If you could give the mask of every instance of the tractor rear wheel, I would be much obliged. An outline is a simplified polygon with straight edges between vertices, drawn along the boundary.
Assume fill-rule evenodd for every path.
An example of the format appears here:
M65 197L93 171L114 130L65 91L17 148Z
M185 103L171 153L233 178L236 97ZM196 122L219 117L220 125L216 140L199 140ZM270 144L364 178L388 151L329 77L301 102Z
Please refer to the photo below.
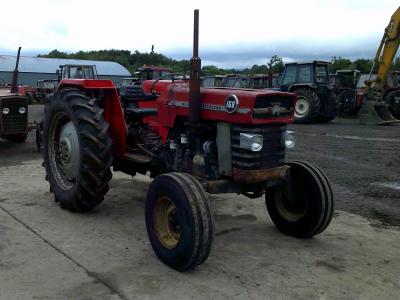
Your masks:
M108 183L112 176L110 169L112 163L111 148L112 142L107 133L108 125L103 118L103 110L96 105L96 99L90 98L83 94L78 90L69 88L56 92L45 108L45 116L43 130L44 143L43 147L44 155L44 165L51 190L62 207L72 211L82 212L91 210L102 201L109 188Z
M311 89L300 88L293 91L291 91L297 95L297 102L296 100L294 115L295 119L295 123L310 123L314 122L319 113L320 101L318 95Z
M399 90L395 90L388 93L387 94L384 99L385 101L389 106L389 110L393 116L394 117L397 119L400 119L400 92Z
M214 227L213 217L211 213L207 196L201 184L191 175L176 172L158 176L153 182L148 189L145 212L146 226L150 242L155 253L162 262L174 269L180 271L184 271L192 269L204 262L208 257L210 252L213 239Z
M334 203L332 190L327 176L316 166L306 162L297 161L286 164L290 166L290 172L292 187L292 197L289 197L287 185L281 185L270 188L266 191L266 205L270 216L273 222L282 233L299 238L309 238L320 233L325 230L330 223L334 212Z

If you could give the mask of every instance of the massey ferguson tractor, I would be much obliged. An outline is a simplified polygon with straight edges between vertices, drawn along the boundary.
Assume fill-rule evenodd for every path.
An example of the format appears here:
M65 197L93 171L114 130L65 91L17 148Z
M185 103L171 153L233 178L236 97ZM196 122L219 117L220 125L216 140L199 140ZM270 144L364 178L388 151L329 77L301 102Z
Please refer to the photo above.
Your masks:
M50 98L45 108L44 137L44 164L51 190L62 208L77 212L89 211L102 202L108 190L113 171L121 171L133 176L138 173L147 174L154 179L148 189L145 205L145 219L148 236L154 252L163 263L176 270L181 271L192 269L206 261L210 253L214 235L214 222L207 194L227 193L241 194L251 199L265 196L266 207L273 222L282 233L299 238L308 238L323 232L330 223L334 210L332 189L326 176L320 168L311 163L299 161L285 162L285 150L295 145L293 132L287 130L287 123L292 123L296 95L278 91L220 88L200 88L201 61L198 55L198 10L194 10L194 52L191 61L190 83L159 79L147 81L141 86L130 86L124 97L119 98L111 80L66 79L61 81L57 90Z
M0 137L15 143L22 143L26 140L28 132L28 98L18 93L18 69L21 47L19 47L16 62L16 66L13 75L11 87L6 85L0 86Z

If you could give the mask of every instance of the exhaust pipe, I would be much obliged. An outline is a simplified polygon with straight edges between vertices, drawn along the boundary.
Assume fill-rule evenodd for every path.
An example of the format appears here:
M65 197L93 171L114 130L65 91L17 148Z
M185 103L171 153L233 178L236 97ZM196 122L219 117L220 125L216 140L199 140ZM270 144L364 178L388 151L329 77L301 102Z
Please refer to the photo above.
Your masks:
M199 48L199 11L197 8L194 12L194 25L193 48L193 56L190 60L190 74L189 97L189 122L195 127L199 121L200 117L201 103L201 95L200 91L201 81L200 75L201 71L201 61L198 50Z
M16 64L15 68L13 72L13 76L11 85L11 89L10 92L13 93L18 93L18 76L19 74L18 69L20 57L21 46L20 48L19 46L18 51L16 62Z

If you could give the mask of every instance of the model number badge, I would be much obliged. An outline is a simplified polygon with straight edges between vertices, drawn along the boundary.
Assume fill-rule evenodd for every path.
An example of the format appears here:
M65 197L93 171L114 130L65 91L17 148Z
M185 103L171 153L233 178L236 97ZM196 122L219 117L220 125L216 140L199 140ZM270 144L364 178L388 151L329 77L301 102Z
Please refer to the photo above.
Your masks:
M232 94L232 95L227 96L225 103L225 108L226 112L231 113L233 113L237 111L239 107L239 101L237 97L237 96Z

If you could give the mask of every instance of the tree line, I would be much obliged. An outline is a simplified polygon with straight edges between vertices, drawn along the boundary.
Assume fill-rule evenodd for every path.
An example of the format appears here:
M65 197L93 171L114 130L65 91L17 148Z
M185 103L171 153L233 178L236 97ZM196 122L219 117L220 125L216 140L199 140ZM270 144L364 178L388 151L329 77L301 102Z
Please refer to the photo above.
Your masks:
M131 73L135 72L137 68L145 65L150 66L159 66L171 68L174 72L185 73L189 73L190 69L190 60L176 60L159 53L153 51L144 53L137 51L132 52L128 50L119 50L113 49L109 50L89 51L80 51L73 53L67 53L55 49L46 54L41 54L37 57L52 58L60 58L75 59L109 61L117 62L127 68ZM274 55L263 64L259 65L256 64L249 68L239 69L232 68L228 69L224 69L213 65L203 66L202 71L203 75L217 75L234 74L251 75L258 74L279 73L283 72L284 64L281 57ZM373 60L363 58L352 60L340 57L332 57L330 68L331 73L335 73L337 70L346 69L359 70L364 73L369 73L373 64ZM396 58L392 66L392 70L400 70L400 58Z

